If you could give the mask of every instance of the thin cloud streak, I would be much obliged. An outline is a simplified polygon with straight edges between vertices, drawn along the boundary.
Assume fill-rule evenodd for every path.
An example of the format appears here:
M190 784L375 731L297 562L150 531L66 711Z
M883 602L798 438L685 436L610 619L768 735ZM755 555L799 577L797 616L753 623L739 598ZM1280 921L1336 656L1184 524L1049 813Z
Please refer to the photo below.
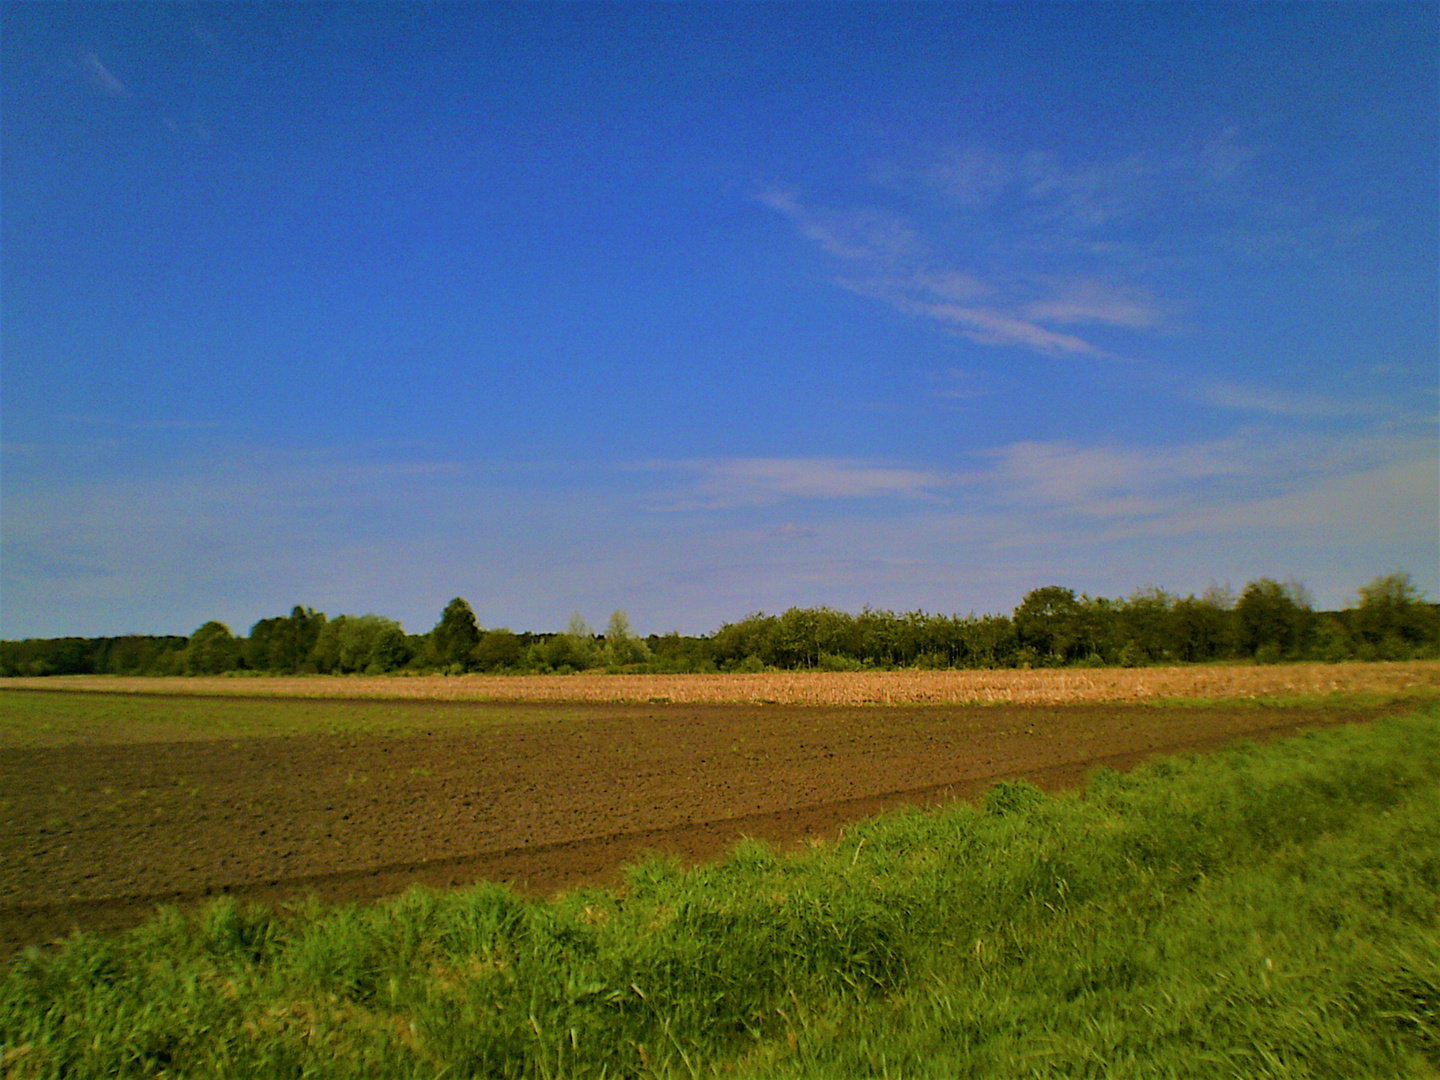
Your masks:
M1006 287L939 260L915 230L897 215L871 207L844 212L817 212L803 205L792 193L772 189L756 196L757 201L789 219L801 235L815 243L824 253L863 273L840 273L833 280L837 286L855 294L887 303L900 312L935 322L979 344L1023 348L1048 357L1081 356L1101 360L1123 359L1078 335L1049 328L1056 325L1091 324L1134 330L1163 328L1166 310L1141 289L1111 286L1094 278L1042 281L1023 290L1013 283ZM1048 295L1024 299L1021 294L1038 288Z
M939 472L828 458L743 458L737 459L653 463L643 467L647 470L686 474L695 477L678 490L667 493L658 507L669 511L720 510L773 505L790 500L931 499L954 482Z
M1161 506L1156 493L1179 486L1191 491L1195 482L1247 476L1251 469L1238 442L1223 442L1152 448L1077 445L1069 442L1020 441L984 452L983 456L993 463L986 477L998 495L1006 499L1074 509L1088 516L1106 517L1151 512Z
M1101 281L1091 279L1061 283L1050 298L1030 302L1020 308L1021 315L1034 322L1065 325L1082 324L1099 324L1135 330L1158 330L1168 326L1168 310L1144 290L1116 288Z
M127 86L108 69L95 52L87 51L81 54L81 63L85 68L92 85L108 96L119 98L128 98L133 96Z
M893 295L885 297L896 309L908 314L923 315L941 323L956 327L961 335L980 344L1025 347L1049 357L1065 355L1078 355L1101 359L1115 359L1113 355L1072 334L1054 332L1032 322L991 309L970 307L952 303L930 303ZM882 292L869 292L842 282L853 291L883 296Z
M1377 411L1374 405L1364 402L1340 402L1314 394L1232 382L1214 382L1203 388L1195 395L1195 399L1206 404L1230 410L1257 412L1283 417L1312 418L1366 415Z

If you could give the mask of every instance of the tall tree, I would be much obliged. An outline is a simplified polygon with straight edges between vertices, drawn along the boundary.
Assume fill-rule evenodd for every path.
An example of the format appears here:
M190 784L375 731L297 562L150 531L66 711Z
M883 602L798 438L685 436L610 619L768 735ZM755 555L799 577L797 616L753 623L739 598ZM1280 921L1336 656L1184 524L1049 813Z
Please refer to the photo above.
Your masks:
M1370 647L1383 647L1386 652L1398 653L1420 645L1432 635L1433 612L1428 609L1408 573L1397 572L1374 579L1359 589L1359 604L1350 621L1356 636Z
M1263 577L1247 585L1236 605L1235 612L1240 648L1246 653L1266 659L1276 659L1299 650L1303 645L1312 615L1307 606L1296 602L1296 587Z
M191 636L187 649L186 668L190 674L217 674L237 667L240 659L240 645L225 624L213 620L206 623Z
M443 664L469 666L472 652L480 641L480 630L474 611L465 599L456 596L446 607L439 622L431 632L431 643L436 656Z
M1035 649L1040 656L1060 661L1083 654L1085 631L1084 607L1072 589L1059 586L1048 586L1028 592L1013 614L1013 624L1020 643Z

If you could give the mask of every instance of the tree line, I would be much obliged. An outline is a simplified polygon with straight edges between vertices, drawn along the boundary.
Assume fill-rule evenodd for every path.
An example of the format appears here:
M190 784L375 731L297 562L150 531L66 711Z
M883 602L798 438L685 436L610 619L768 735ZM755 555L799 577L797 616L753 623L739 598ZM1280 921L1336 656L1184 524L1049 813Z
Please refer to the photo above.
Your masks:
M467 600L453 598L428 634L407 634L398 622L376 614L334 616L296 605L288 616L260 619L243 638L218 621L207 622L189 636L77 637L0 642L0 675L95 674L193 675L238 672L338 674L605 671L670 672L1075 666L1134 666L1243 660L1267 664L1291 660L1404 659L1440 656L1440 604L1427 602L1404 572L1377 578L1359 590L1355 605L1336 611L1315 611L1303 585L1262 578L1248 584L1238 596L1222 588L1180 597L1158 589L1142 589L1123 599L1094 598L1057 585L1030 591L1010 615L941 615L864 608L856 615L826 607L792 608L776 616L758 612L703 636L635 634L623 610L614 611L603 633L594 633L577 611L562 633L516 633L506 628L483 629Z

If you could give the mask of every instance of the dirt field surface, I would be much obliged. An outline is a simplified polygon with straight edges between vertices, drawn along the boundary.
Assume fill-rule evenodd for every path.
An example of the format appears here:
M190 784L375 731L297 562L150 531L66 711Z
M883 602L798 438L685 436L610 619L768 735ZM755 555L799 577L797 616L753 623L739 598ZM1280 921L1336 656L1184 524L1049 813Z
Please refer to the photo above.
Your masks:
M760 674L481 676L127 678L108 676L73 676L5 679L4 686L120 693L219 695L282 695L303 697L509 701L729 703L816 705L979 703L1048 704L1088 701L1137 702L1171 698L1224 699L1345 693L1389 693L1406 688L1440 688L1440 660L1406 662L1152 668L856 672L781 672Z
M973 797L1000 778L1026 777L1048 789L1077 785L1098 764L1123 769L1154 755L1215 748L1238 737L1267 738L1414 708L1413 694L1383 704L1223 705L764 706L733 704L572 704L173 698L14 691L7 682L0 703L0 956L81 929L115 929L142 921L161 903L190 904L222 892L275 904L315 893L326 903L393 895L415 882L442 887L489 879L537 893L614 879L618 868L650 849L692 862L717 856L744 835L786 846L834 835L847 823L889 808Z

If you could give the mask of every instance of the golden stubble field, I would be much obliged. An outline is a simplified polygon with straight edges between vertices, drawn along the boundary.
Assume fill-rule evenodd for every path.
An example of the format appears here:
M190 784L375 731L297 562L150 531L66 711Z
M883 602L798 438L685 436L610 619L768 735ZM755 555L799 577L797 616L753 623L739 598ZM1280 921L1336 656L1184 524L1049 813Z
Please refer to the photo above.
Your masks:
M152 678L101 676L74 676L3 679L4 687L113 693L266 696L360 699L424 699L448 701L719 704L835 705L970 704L1055 705L1069 703L1133 703L1186 699L1226 700L1408 692L1440 689L1440 660L1260 666L1205 666L1122 669L1073 669L849 672L776 672L752 674L663 675L602 674L510 676L245 676Z

